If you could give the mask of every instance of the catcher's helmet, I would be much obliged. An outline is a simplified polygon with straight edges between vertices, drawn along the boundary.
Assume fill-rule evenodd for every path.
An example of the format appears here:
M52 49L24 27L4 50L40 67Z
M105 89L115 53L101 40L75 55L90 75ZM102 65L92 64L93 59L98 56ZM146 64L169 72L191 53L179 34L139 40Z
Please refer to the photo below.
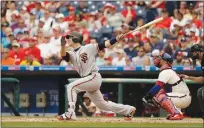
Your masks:
M152 58L154 58L154 64L155 66L160 68L161 66L160 61L162 60L166 61L169 66L172 66L173 61L173 57L167 53L163 53L163 54Z
M78 43L82 44L83 40L83 35L79 34L81 33L75 32L71 32L70 34L66 35L66 37L67 39L72 38L72 40L74 43Z
M203 46L199 44L196 44L191 47L191 52L195 52L202 51L204 50L204 46Z
M171 64L173 63L173 57L167 53L163 53L161 56L162 60L163 60Z

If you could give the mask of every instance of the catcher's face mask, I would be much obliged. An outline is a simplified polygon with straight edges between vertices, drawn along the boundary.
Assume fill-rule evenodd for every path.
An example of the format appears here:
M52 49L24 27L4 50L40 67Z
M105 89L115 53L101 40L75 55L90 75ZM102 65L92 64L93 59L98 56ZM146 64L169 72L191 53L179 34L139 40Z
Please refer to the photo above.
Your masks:
M161 57L159 56L155 56L153 57L154 63L154 65L159 68L161 67L160 60L161 62Z

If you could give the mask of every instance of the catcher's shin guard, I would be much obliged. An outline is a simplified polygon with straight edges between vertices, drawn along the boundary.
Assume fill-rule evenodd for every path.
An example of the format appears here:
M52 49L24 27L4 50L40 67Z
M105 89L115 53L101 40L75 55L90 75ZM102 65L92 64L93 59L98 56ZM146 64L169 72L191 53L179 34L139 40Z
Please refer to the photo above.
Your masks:
M160 105L160 107L167 111L169 113L173 115L177 113L181 113L176 107L172 101L170 101L172 100L168 98L165 93L161 92L163 93L160 92L159 94L154 97L155 101Z

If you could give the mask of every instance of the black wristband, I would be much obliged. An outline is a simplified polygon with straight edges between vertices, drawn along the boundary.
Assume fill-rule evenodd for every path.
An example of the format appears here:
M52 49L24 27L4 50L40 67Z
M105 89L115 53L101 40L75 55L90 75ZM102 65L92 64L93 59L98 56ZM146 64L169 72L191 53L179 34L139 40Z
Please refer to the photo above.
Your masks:
M117 42L116 37L111 39L110 40L110 44L112 45L116 43Z

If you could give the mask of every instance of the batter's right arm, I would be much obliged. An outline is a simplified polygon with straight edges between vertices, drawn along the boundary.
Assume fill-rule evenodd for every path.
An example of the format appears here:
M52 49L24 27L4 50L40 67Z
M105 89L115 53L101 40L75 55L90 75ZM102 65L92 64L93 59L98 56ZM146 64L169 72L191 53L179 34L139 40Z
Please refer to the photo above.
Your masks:
M70 53L66 52L65 44L66 46L66 41L64 36L62 36L61 39L61 49L60 53L62 58L67 62L69 62L69 54Z

